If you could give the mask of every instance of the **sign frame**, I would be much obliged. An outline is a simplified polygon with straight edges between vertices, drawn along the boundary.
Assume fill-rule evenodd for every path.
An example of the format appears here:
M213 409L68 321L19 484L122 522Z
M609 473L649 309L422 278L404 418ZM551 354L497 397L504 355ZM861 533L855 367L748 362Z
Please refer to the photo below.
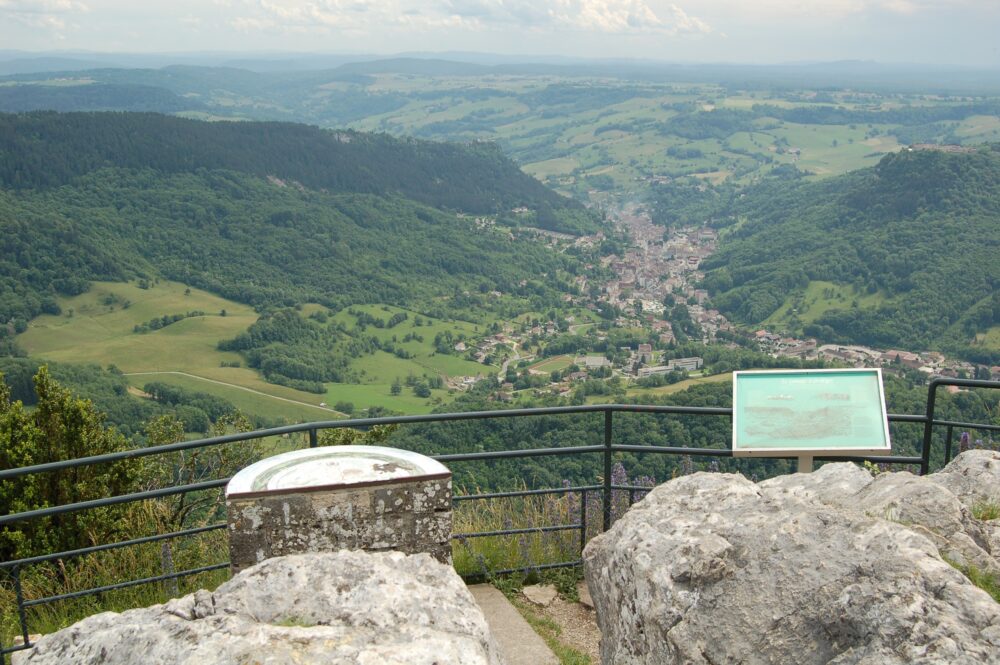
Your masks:
M799 458L799 471L810 471L813 457L846 457L866 455L891 455L891 442L885 400L885 393L881 368L845 368L843 369L815 369L747 371L737 371L733 373L733 405L732 456L739 458ZM877 445L876 441L862 441L856 446L839 446L831 447L813 446L761 447L740 447L740 420L741 386L746 385L740 382L740 377L803 377L809 375L842 376L847 375L869 375L876 380L878 391L878 414L881 420L881 438L885 445ZM871 408L874 416L875 404L871 404Z

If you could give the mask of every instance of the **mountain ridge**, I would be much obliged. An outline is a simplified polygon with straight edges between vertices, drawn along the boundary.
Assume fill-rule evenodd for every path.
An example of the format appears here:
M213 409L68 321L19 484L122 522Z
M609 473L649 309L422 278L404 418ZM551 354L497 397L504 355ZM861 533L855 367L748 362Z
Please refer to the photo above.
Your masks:
M574 259L556 254L536 242L514 237L510 229L521 223L565 230L564 222L597 228L596 216L525 175L493 146L442 144L273 123L204 123L148 114L47 114L0 117L0 323L14 322L57 310L54 296L81 294L92 280L175 279L260 308L318 301L334 309L363 301L410 305L469 288L509 291L551 288L542 276L577 266ZM474 212L499 213L508 227L478 228L473 218L455 214L467 202ZM509 211L516 205L536 208L519 216ZM257 148L274 150L270 155L255 154Z
M1000 322L1000 264L997 260L1000 230L1000 145L993 144L968 153L951 153L938 150L907 150L884 157L877 166L817 182L785 182L765 184L730 202L724 226L742 218L723 235L719 250L702 264L706 271L705 285L718 309L746 324L759 324L787 305L812 282L825 281L854 288L855 304L831 307L813 321L795 321L793 308L788 310L792 330L832 341L850 341L881 346L905 345L914 348L960 350L986 361L993 357L989 350L971 348L972 337ZM862 296L879 294L881 303L868 308L855 305Z

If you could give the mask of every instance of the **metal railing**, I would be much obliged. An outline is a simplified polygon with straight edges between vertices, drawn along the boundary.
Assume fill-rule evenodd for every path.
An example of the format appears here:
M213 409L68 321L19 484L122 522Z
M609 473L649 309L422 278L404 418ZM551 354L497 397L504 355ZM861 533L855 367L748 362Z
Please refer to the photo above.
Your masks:
M314 422L194 440L4 470L0 470L0 482L30 475L222 445L306 432L310 448L318 445L320 430L342 428L367 428L377 425L396 425L597 413L603 414L603 440L601 444L437 455L431 456L443 463L457 464L473 461L585 455L601 455L603 464L600 484L454 496L455 506L465 502L575 493L580 495L580 517L578 522L453 534L454 540L578 530L580 551L587 541L587 498L595 494L600 496L599 530L610 529L613 519L612 505L614 492L627 492L629 506L638 493L649 491L649 487L613 484L611 477L615 453L635 453L732 458L731 449L658 446L614 442L614 413L732 417L732 408L608 404L483 411ZM230 565L226 562L45 597L25 599L21 573L26 567L156 542L163 542L224 529L226 523L215 524L4 562L0 562L0 571L7 572L15 594L21 644L0 645L0 661L5 661L7 654L31 647L27 609L56 602L225 569ZM923 415L889 414L889 422L924 424L921 456L867 456L847 457L815 456L818 461L863 461L919 467L919 474L929 473L934 427L946 427L944 462L951 460L954 428L999 432L1000 425L952 421L935 418L936 392L941 386L1000 389L1000 382L938 378L929 383L926 411ZM230 478L217 479L38 509L0 516L0 528L44 517L225 487ZM516 568L482 571L490 576L580 565L578 559Z

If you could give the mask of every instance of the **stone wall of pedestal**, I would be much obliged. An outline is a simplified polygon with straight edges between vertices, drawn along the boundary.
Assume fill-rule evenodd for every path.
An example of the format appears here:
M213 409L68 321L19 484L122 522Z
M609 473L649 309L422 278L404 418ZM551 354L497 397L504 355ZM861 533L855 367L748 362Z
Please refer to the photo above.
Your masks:
M450 473L412 474L393 478L372 480L355 472L351 481L318 486L292 487L227 494L227 502L231 565L234 573L272 557L298 553L349 550L385 551L393 550L411 554L428 553L444 563L451 563L452 490ZM374 447L365 446L362 455L371 455ZM336 447L335 452L343 455L348 447ZM374 466L385 468L388 463L381 461Z

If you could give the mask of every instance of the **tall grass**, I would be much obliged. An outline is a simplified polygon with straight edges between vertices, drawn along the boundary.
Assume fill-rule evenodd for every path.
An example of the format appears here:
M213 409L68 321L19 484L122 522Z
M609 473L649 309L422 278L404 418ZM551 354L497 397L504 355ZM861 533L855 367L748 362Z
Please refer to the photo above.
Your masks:
M226 530L222 529L181 538L133 546L27 566L21 569L20 578L23 597L28 600L57 596L221 563L227 561L228 547ZM92 614L108 611L119 611L161 603L173 596L185 594L200 588L214 588L228 577L228 569L216 571L159 582L139 585L28 607L25 611L28 629L31 634L54 632ZM8 647L22 632L17 608L15 584L10 570L0 573L0 643ZM148 513L164 510L155 502L144 502L128 513L126 519L135 521L134 527L138 530L149 525L152 518Z
M525 569L529 572L546 565L576 562L580 559L583 547L589 539L603 530L603 512L602 491L568 491L569 483L564 481L564 492L551 494L458 501L453 514L453 558L456 571L463 576L490 577L495 571ZM611 518L613 522L623 515L634 502L642 498L649 489L613 490L611 494ZM644 476L630 480L623 466L619 463L613 466L611 482L615 486L653 487L654 479ZM464 535L487 532L532 529L559 525L567 529L554 531L538 531L508 535L484 536ZM481 494L476 490L467 494Z

